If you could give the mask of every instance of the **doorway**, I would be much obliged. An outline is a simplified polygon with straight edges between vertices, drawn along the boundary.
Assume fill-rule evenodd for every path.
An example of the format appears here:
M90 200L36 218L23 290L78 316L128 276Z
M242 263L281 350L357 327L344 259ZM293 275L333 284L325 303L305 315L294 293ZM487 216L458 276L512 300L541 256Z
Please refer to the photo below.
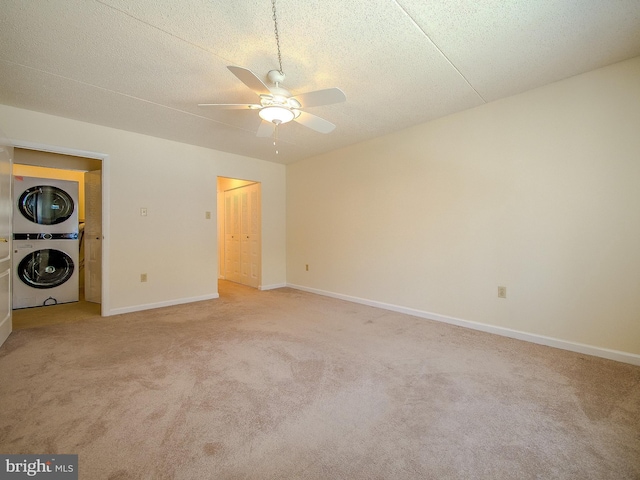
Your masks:
M255 288L259 288L261 284L261 186L259 182L223 177L218 177L217 187L218 212L218 238L219 278L249 286Z
M47 179L54 183L72 183L77 185L78 232L77 236L78 256L74 260L77 277L78 297L72 300L80 300L58 305L46 304L47 308L25 308L14 312L20 312L20 316L25 316L22 323L14 316L15 322L30 326L30 317L55 317L55 310L60 310L64 307L67 317L99 316L104 314L105 310L102 300L102 239L102 181L105 156L97 155L93 158L63 153L58 153L46 147L42 150L30 145L15 147L13 174L17 178ZM87 243L87 232L94 238L90 249ZM90 229L85 228L90 223Z

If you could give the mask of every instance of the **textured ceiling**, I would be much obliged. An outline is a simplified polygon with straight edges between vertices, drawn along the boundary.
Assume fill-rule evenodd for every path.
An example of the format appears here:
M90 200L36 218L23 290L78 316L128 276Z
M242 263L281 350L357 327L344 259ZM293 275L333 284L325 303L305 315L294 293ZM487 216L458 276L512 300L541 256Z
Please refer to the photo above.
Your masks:
M260 120L255 111L215 110L198 107L197 103L256 103L259 98L226 68L227 64L246 67L265 79L268 71L278 68L271 0L216 1L210 0L3 0L0 17L0 103L281 163L289 163L427 121L640 55L640 0L338 0L278 0L277 7L285 85L293 94L337 86L347 94L347 102L307 110L337 125L332 134L320 134L293 122L279 128L279 155L275 153L272 139L255 136Z

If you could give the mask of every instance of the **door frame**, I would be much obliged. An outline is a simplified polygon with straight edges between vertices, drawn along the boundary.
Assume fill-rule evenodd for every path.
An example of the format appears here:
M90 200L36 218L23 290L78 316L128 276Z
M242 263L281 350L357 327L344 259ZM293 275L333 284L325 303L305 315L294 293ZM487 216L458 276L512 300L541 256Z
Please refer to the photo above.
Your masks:
M110 231L109 193L110 191L110 158L108 154L39 143L34 142L9 139L14 148L19 148L24 149L93 159L101 161L102 169L102 242L101 301L101 316L105 317L110 315L109 273Z
M225 280L225 264L226 260L225 243L226 210L225 203L225 196L226 192L246 187L255 184L259 185L260 192L259 199L259 214L260 218L259 222L260 234L260 270L257 289L262 291L262 286L263 260L262 256L263 250L262 207L262 181L244 179L236 177L221 175L216 176L216 199L217 225L216 232L218 243L218 279ZM219 189L221 179L240 183L234 186L225 190Z
M2 197L3 221L2 230L0 234L7 237L2 239L7 255L0 260L0 263L4 265L0 270L1 271L0 278L4 279L6 276L6 289L3 288L0 292L0 296L3 296L6 303L7 312L0 311L0 347L6 341L13 331L12 306L12 287L13 246L12 239L13 235L12 220L13 209L12 174L13 155L15 150L11 140L6 137L3 131L0 130L0 146L3 150L6 149L6 165L2 166L7 168L7 172L2 172L1 175L6 175L2 182L6 182L2 189ZM8 268L3 268L5 263Z

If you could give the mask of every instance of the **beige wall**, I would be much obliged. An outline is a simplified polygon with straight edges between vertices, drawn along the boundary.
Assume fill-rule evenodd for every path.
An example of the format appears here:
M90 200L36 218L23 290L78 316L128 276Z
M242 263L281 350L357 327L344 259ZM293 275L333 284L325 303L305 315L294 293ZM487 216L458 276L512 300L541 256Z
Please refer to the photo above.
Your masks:
M263 249L262 282L265 287L285 284L285 167L281 165L157 138L0 105L0 127L10 139L100 153L109 155L110 238L109 269L110 313L114 313L209 297L217 295L217 270L216 199L217 176L250 179L262 182ZM148 273L148 283L140 283L140 273ZM148 216L140 217L140 207L148 208ZM210 221L205 218L205 211L213 212Z
M640 57L529 92L288 166L287 171L287 283L317 291L405 307L451 319L458 319L601 348L640 355ZM497 299L498 285L507 286L507 299Z

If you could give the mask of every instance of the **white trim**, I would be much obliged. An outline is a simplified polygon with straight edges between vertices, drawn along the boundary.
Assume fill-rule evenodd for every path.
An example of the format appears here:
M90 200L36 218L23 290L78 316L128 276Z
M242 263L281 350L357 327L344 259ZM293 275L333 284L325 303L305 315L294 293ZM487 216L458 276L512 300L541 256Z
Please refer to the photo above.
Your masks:
M135 312L159 308L190 303L207 300L218 299L220 294L216 293L195 297L183 298L166 301L147 304L137 305L129 307L115 308L108 313L111 315L115 315Z
M583 344L506 328L437 314L420 310L375 301L292 284L287 284L288 287L316 294L405 314L489 333L551 347L603 358L630 364L640 366L640 355Z
M262 285L257 288L262 291L264 291L276 289L285 287L288 285L285 283L280 283L282 284Z
M66 155L73 156L104 160L109 157L108 155L96 152L73 149L65 147L20 140L10 140L15 148L19 148L31 150L41 151Z
M10 312L0 323L0 345L2 345L6 340L12 332L12 315Z
M1 292L3 295L7 293L7 303L6 303L8 310L5 317L0 323L0 346L5 342L12 332L12 289L11 285L12 281L11 275L12 271L11 267L0 274L0 278L8 277L7 281L7 285L8 291Z
M102 269L101 292L101 316L108 316L113 314L110 309L110 272L109 268L110 236L110 158L108 154L69 148L55 145L44 144L28 141L11 139L11 142L15 148L19 148L86 158L96 159L102 161L102 238Z

